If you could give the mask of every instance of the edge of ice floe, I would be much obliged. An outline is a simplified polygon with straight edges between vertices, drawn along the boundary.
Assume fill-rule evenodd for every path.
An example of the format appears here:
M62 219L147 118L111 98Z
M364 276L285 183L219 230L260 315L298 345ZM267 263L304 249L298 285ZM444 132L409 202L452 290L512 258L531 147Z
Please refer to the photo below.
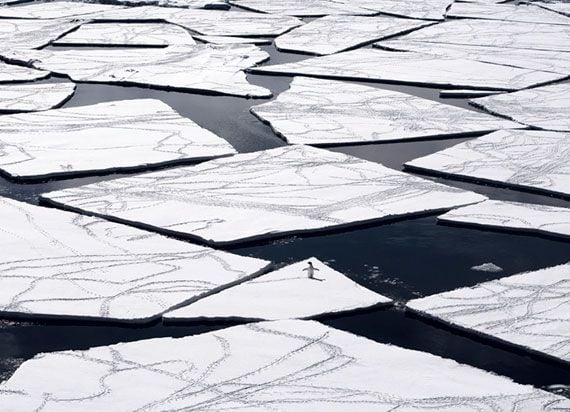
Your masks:
M60 108L72 98L75 94L77 88L77 84L73 82L66 82L67 84L72 85L70 92L66 97L54 105L52 105L44 109L36 110L38 109L29 109L25 110L17 109L4 109L0 108L0 114L10 114L27 113L31 113L44 111L56 109ZM4 176L10 179L10 175L0 169L0 175ZM29 83L31 85L35 83Z

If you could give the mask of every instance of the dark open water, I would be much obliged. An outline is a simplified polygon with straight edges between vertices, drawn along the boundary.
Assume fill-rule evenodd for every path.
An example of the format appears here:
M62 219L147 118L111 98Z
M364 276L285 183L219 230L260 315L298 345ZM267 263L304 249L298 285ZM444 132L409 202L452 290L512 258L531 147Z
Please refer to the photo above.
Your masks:
M437 224L434 215L382 225L372 225L316 236L291 237L228 249L235 253L268 259L277 264L291 262L314 256L367 287L399 302L521 272L559 264L570 261L570 248L568 242L534 236L468 229ZM356 312L350 315L324 318L323 323L378 341L429 352L506 376L518 382L542 386L553 384L570 384L570 367L457 331L412 315L397 308ZM249 107L268 100L188 94L141 88L88 84L80 84L75 95L64 107L86 105L106 101L140 98L155 98L163 101L185 116L226 139L240 152L256 151L285 144L272 131L249 113ZM217 322L169 325L157 323L143 327L135 327L67 322L31 323L0 320L0 380L7 379L21 363L38 353L70 349L83 349L94 346L165 336L184 336L221 328L235 324ZM386 165L399 170L405 161L452 146L467 139L451 139L416 142L337 147L332 149ZM37 204L40 193L121 176L116 174L21 185L0 178L0 195ZM476 191L495 199L512 200L553 205L569 206L565 200L494 187L437 179L447 184ZM408 93L473 110L464 99L439 99L439 89L371 83L361 83ZM251 82L271 89L276 95L288 88L291 78L249 75ZM263 46L272 55L270 64L300 60L309 56L275 52L274 46ZM470 267L492 261L505 271L498 274L472 271Z

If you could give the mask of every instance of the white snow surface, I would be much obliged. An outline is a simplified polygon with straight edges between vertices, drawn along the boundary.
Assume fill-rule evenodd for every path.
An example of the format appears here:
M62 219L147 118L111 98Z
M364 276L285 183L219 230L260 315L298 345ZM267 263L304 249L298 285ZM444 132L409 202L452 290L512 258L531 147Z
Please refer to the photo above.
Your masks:
M570 208L557 207L535 204L491 200L473 205L456 209L438 217L440 221L510 230L520 230L570 238Z
M78 27L82 22L76 21L63 19L49 20L25 19L16 19L0 18L0 46L3 49L33 49L45 46L70 31ZM4 8L0 8L1 13Z
M129 411L201 410L280 411L328 411L337 412L349 410L384 412L396 410L447 410L459 411L488 410L507 412L515 410L555 412L570 408L570 400L481 370L430 354L375 342L312 321L283 320L271 322L252 323L194 336L179 338L161 338L93 348L83 351L70 351L41 354L23 364L10 379L0 386L0 403L8 410L41 410L49 412L124 410Z
M473 287L460 289L410 301L407 306L413 310L466 330L519 346L566 362L570 362L570 312L568 308L570 304L570 264L558 266L520 274L480 284Z
M303 144L326 145L383 141L405 140L450 135L454 137L461 134L511 128L522 128L522 125L486 114L439 103L434 101L398 92L343 82L302 77L295 77L289 90L282 93L273 101L252 107L251 111L258 117L269 123L276 133L292 144Z
M387 168L382 165L335 152L300 145L288 146L209 161L193 167L184 167L102 182L48 193L42 197L56 204L167 232L195 237L207 242L219 244L270 237L287 233L318 231L353 225L357 223L382 220L448 209L485 200L484 196L439 184Z
M113 11L126 9L122 6L73 1L54 1L42 3L36 2L26 4L16 7L4 7L0 8L0 18L33 19L51 19L74 18L90 18L96 14L113 10ZM42 24L40 21L36 23Z
M365 288L313 257L282 268L200 300L190 305L165 314L163 318L170 321L191 320L206 318L232 318L274 320L298 318L304 319L326 314L339 313L384 304L389 304L391 300ZM306 269L310 261L316 269L314 279L309 278Z
M502 130L474 139L433 154L407 162L405 166L411 169L436 172L446 175L465 177L476 180L500 183L508 186L567 196L570 195L570 165L568 154L570 147L570 133L518 130Z
M345 1L331 0L313 0L309 1L305 0L230 0L231 4L247 9L265 13L305 17L316 17L330 15L374 15L376 11L364 8L358 6L358 0Z
M31 81L44 79L50 75L49 71L38 70L31 68L24 67L12 64L8 64L0 61L0 82L5 83Z
M453 0L410 0L406 1L394 0L344 0L358 6L386 14L400 16L417 19L438 20L443 20L447 9L453 2Z
M41 111L50 109L59 106L73 95L76 87L73 83L67 82L59 83L39 83L0 85L0 112L20 112ZM0 130L4 124L0 123Z
M236 153L235 149L223 139L179 114L160 100L148 99L129 100L99 103L94 105L73 107L33 113L6 115L1 117L0 130L0 145L4 148L0 154L0 169L13 177L28 178L49 177L80 172L111 171L123 168L144 167L172 162L204 160Z
M103 321L142 322L159 317L162 313L251 276L264 268L268 262L257 259L243 257L175 240L104 220L37 206L4 198L0 200L0 214L2 218L0 270L0 313L23 317L49 317L90 319ZM2 411L9 410L1 399Z
M510 22L536 23L553 24L570 25L570 18L557 13L542 9L532 4L515 4L511 3L503 4L467 3L454 2L447 13L447 17L480 19L495 20Z

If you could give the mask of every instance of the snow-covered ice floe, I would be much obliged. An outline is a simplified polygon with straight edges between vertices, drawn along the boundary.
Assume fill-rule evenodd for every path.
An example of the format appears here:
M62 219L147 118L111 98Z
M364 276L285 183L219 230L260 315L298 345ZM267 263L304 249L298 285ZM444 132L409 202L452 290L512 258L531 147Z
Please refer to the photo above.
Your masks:
M376 49L358 49L331 55L310 58L297 62L251 68L249 72L261 74L303 75L319 77L371 81L384 81L411 84L498 90L514 90L563 79L566 75L493 64L461 58L450 58L420 53L387 51Z
M0 8L0 18L31 19L51 19L74 18L89 18L96 14L109 11L124 10L123 6L74 1L54 1L42 3L35 2L15 7L6 7Z
M51 72L42 70L38 70L31 68L24 67L12 64L7 64L0 61L0 83L4 83L21 82L39 80L43 79L49 76Z
M491 262L487 262L489 263L485 263L471 267L471 270L483 272L494 273L498 273L503 271L503 269L499 266Z
M37 68L67 75L76 82L84 82L150 86L167 89L190 91L199 91L247 97L271 97L270 90L249 83L243 70L267 59L269 55L257 47L250 45L208 45L202 44L190 46L174 46L163 48L106 49L36 50L0 51L0 55L11 61L27 64Z
M505 130L492 133L427 156L410 161L405 164L407 169L423 171L480 181L497 183L518 188L565 196L570 196L570 163L568 154L570 150L570 134L566 133L522 130Z
M570 4L564 0L559 1L533 1L533 4L538 6L570 17Z
M172 24L160 23L97 23L83 25L77 30L54 42L54 44L62 46L73 46L77 45L94 46L158 46L181 45L194 45L195 41L187 30Z
M31 83L4 85L0 85L0 112L8 113L11 112L27 112L48 110L61 105L73 95L76 87L74 83L67 82L59 83ZM0 131L4 124L0 122Z
M385 14L400 16L417 19L436 20L443 20L447 9L453 2L453 0L410 0L406 1L394 0L343 0L358 6L376 11Z
M274 131L289 143L301 144L328 145L371 142L406 140L433 137L454 137L458 135L512 128L522 128L522 125L486 114L442 104L434 101L398 92L343 82L302 77L295 77L289 90L280 94L276 100L252 107L251 111L258 117L271 125Z
M105 0L106 3L130 6L145 6L149 5L153 6L168 7L192 8L201 9L209 9L226 10L230 8L230 5L224 0Z
M495 20L510 22L537 23L552 24L570 25L570 18L557 13L542 9L532 4L496 4L474 3L463 3L455 2L448 11L447 17Z
M163 318L169 321L182 321L186 320L232 318L273 320L299 318L304 319L326 314L332 314L392 303L390 299L364 288L344 275L332 269L314 257L277 270L205 298L190 305L165 314ZM308 261L315 267L314 278L308 278Z
M212 36L194 35L193 37L205 43L218 44L245 44L266 45L270 44L274 41L272 39L268 39L251 37L245 37L223 36Z
M0 128L0 144L3 149L0 153L0 169L13 178L26 179L35 179L66 175L106 172L184 162L200 161L235 154L235 150L228 142L179 114L163 102L151 98L99 103L94 105L66 108L33 113L6 115L1 117Z
M2 217L0 271L0 314L28 318L70 318L139 323L159 318L161 314L255 275L266 267L267 262L257 259L243 257L179 241L101 219L35 206L9 199L0 199L0 213ZM3 410L7 410L4 402L0 400Z
M539 233L554 236L558 236L570 239L570 208L555 207L543 205L490 200L481 203L453 210L439 217L438 220L449 223L479 226L491 228Z
M280 36L276 39L275 44L278 50L300 52L318 55L325 55L339 52L381 39L417 29L433 23L419 20L407 19L390 16L327 16L308 23Z
M184 167L97 183L44 194L43 199L57 205L99 215L164 232L195 238L211 243L220 244L278 236L291 233L318 231L349 226L359 223L387 220L443 210L484 200L484 196L439 184L387 168L379 164L322 149L299 145L243 154L207 162L191 167Z
M33 49L42 47L47 45L58 38L80 26L81 22L63 19L51 20L23 19L8 19L2 18L0 21L0 47L3 49ZM2 9L0 7L0 14Z
M305 0L230 0L231 4L247 9L265 13L286 15L302 17L317 17L329 15L372 15L377 13L376 11L359 7L356 1L320 0L313 0L309 1Z
M570 304L570 264L558 266L520 274L480 284L473 287L460 289L410 301L406 306L414 311L471 332L479 334L530 350L564 362L570 362L570 312L568 308Z
M81 410L87 412L110 410L141 411L153 412L171 410L198 411L229 410L252 411L272 410L285 411L392 411L396 410L481 411L509 412L514 410L556 412L570 409L570 399L526 385L518 384L507 378L427 353L379 343L311 321L295 320L282 320L241 325L198 335L179 338L160 338L93 348L82 351L68 351L40 354L21 365L11 378L0 385L0 402L5 410L31 411L38 410L65 412Z
M538 128L549 130L570 132L570 83L562 83L523 90L517 92L498 95L471 100L471 103L486 110L491 113L507 117L521 123Z

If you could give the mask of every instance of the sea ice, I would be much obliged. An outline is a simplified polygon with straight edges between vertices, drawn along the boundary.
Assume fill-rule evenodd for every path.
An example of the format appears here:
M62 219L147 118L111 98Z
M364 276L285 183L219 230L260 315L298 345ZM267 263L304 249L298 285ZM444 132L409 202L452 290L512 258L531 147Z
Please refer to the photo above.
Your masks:
M567 75L551 73L499 65L459 58L448 58L420 53L387 51L376 49L358 49L337 54L310 58L297 62L251 68L250 72L260 74L304 75L318 77L371 81L379 81L438 86L506 90L515 90L552 81L564 79Z
M570 164L568 154L570 150L570 134L554 132L519 130L505 130L492 133L427 156L410 161L405 164L407 169L433 172L452 176L468 178L478 181L494 182L507 186L566 196L570 195Z
M358 6L386 14L400 16L417 19L436 20L443 20L447 9L453 2L453 0L410 0L406 1L394 0L343 0Z
M473 287L460 289L410 301L406 306L414 311L465 330L515 345L566 362L570 362L570 312L568 308L570 301L570 263L532 272L524 273L480 284Z
M338 313L380 305L390 304L391 300L361 286L313 257L259 277L205 298L190 305L166 314L162 317L170 321L193 320L207 318L232 318L273 320L299 318L309 318L325 314ZM307 273L308 262L312 263L316 269L314 279L309 279Z
M33 113L2 116L0 126L0 169L12 177L22 179L34 179L81 173L106 172L132 168L209 159L234 154L235 150L229 143L188 119L181 116L162 101L150 99L138 99L112 102Z
M252 107L251 111L262 120L269 123L276 133L292 144L303 144L326 145L383 141L405 140L432 137L442 137L512 128L522 127L522 125L482 113L442 104L437 102L398 92L343 82L302 77L295 77L290 89L280 94L276 100Z
M565 131L570 132L570 83L562 83L547 86L529 89L516 92L492 96L471 100L474 105L482 108L494 114L507 117L521 123L538 128L556 131Z
M33 49L42 47L47 45L53 41L79 26L82 22L62 19L54 20L17 19L0 19L0 44L3 49L16 49L20 48L27 49ZM0 13L4 10L0 7Z
M248 83L243 69L268 59L269 55L257 47L249 45L235 45L223 46L202 44L191 46L175 46L159 49L138 48L117 50L77 49L59 51L55 50L34 50L2 51L0 54L11 61L29 64L36 68L68 75L73 80L79 82L112 83L131 85L144 85L162 88L189 91L199 91L248 97L271 97L271 92L267 89Z
M384 220L443 210L484 200L484 196L439 184L340 153L300 145L283 147L214 160L192 167L184 167L102 182L44 194L42 198L52 203L169 233L198 238L209 243L222 244L277 236L287 233L318 231L353 225L358 223Z
M493 273L498 273L503 271L503 269L499 266L491 262L487 263L483 263L483 264L471 267L472 270L477 271Z
M73 18L89 18L93 15L99 13L114 10L120 10L125 8L122 6L112 5L72 1L55 1L51 2L45 2L41 3L37 2L26 4L16 7L4 7L0 8L0 18L33 19L50 19Z
M230 0L231 4L247 9L265 13L287 15L302 17L317 17L329 15L371 15L376 14L376 11L360 7L352 1L324 0L313 0L309 1L305 0Z
M158 46L181 45L194 45L195 41L187 30L172 24L158 23L99 23L95 24L87 24L83 25L77 30L54 42L54 44L65 46L83 45L90 46Z
M51 75L49 71L37 70L36 69L19 66L12 64L7 64L0 61L0 83L23 82L27 81L31 81L43 79Z
M539 1L533 2L533 4L546 9L568 16L570 16L570 3L564 0L560 1L555 1L541 2Z
M272 43L271 39L258 38L248 37L220 36L211 36L193 35L194 38L206 43L217 44L247 44L264 45L268 45Z
M460 208L439 216L438 220L445 222L495 228L500 229L530 232L536 232L549 235L570 238L570 208L556 207L534 204L489 200L478 204Z
M41 111L50 109L59 106L69 99L74 93L76 86L72 83L66 81L61 83L48 83L40 84L32 83L4 85L0 85L0 112L20 112ZM0 122L0 131L4 125ZM6 120L6 117L1 118ZM0 160L2 155L0 153Z
M0 199L0 214L2 218L0 272L0 314L22 317L50 317L91 319L104 321L143 322L157 318L167 310L175 308L255 275L265 267L267 262L193 245L104 220L5 199ZM1 401L3 411L11 410Z
M493 4L471 3L464 3L454 2L448 12L447 17L480 19L495 20L511 22L536 23L553 24L570 25L570 19L557 13L542 9L531 4L527 5L523 4Z
M535 411L554 412L570 409L570 402L567 398L525 385L520 385L507 378L430 354L372 341L313 321L283 320L241 325L199 335L180 338L160 338L93 348L82 351L69 351L40 354L22 364L12 377L0 385L0 402L5 410L31 411L36 410L65 412L125 410L130 411L220 411L225 410L256 411L275 410L287 412L322 411L367 411L382 412L398 410L476 411Z
M389 16L377 16L373 17L363 16L327 16L308 23L278 37L275 41L276 46L278 50L299 52L321 55L336 53L384 38L410 31L434 23L418 20L406 19Z

